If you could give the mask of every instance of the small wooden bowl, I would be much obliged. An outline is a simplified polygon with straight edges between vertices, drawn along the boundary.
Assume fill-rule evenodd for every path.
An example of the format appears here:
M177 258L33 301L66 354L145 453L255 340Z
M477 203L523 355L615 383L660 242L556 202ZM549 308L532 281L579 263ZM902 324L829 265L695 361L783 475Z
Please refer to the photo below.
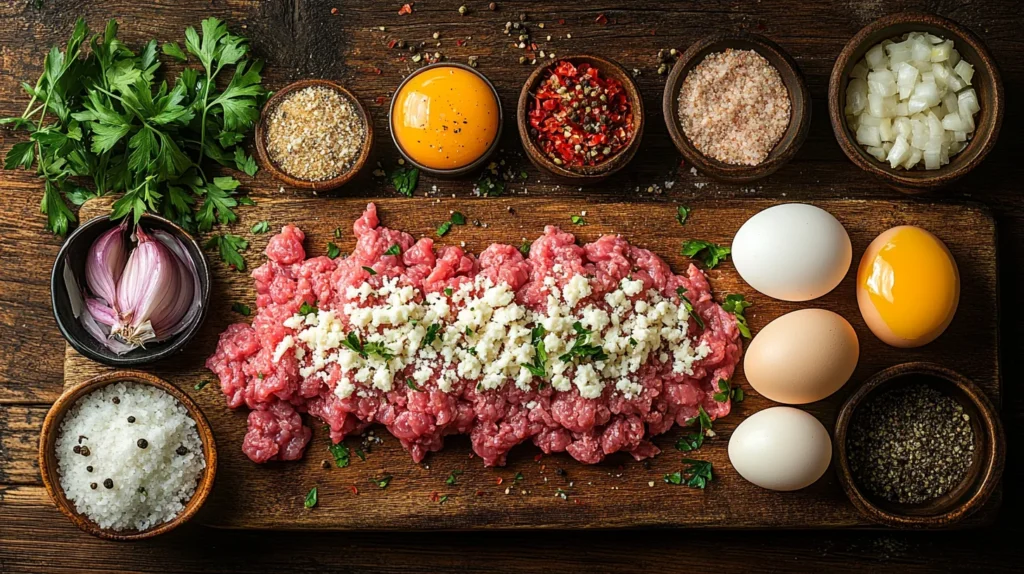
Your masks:
M499 147L504 123L504 114L499 93L491 81L483 74L475 68L464 64L449 62L439 62L418 69L403 80L395 90L389 108L388 123L393 143L405 160L423 172L437 177L448 178L456 178L475 171L486 165L489 159ZM440 67L459 68L469 72L482 79L490 89L497 104L498 112L498 127L493 140L484 154L474 161L464 166L452 169L439 169L425 166L407 154L399 143L393 127L394 111L399 95L406 84L416 76L430 69Z
M898 365L881 371L872 377L850 396L840 409L834 433L833 445L838 477L846 493L856 508L871 520L889 526L903 528L942 528L958 522L983 506L999 483L1005 462L1005 438L1000 420L993 405L981 390L965 377L955 372L935 364L916 362ZM934 500L918 504L902 504L889 501L861 490L855 481L850 468L847 451L847 433L855 410L870 397L903 385L923 382L956 399L971 418L975 446L973 463L963 481L948 493Z
M255 142L257 154L261 167L285 184L302 189L317 191L326 191L336 189L351 180L367 164L373 144L373 124L371 116L354 94L336 82L318 79L310 79L295 82L278 91L265 103L255 130ZM273 112L286 96L293 92L312 86L317 86L332 89L342 94L352 103L365 123L365 134L364 145L360 154L350 169L331 179L319 181L303 180L290 175L278 167L271 159L266 147L268 128L266 124Z
M979 164L995 145L1002 122L1005 107L1002 82L998 68L983 42L969 30L952 21L933 14L912 12L903 12L880 18L860 30L846 45L835 62L829 82L828 105L832 127L839 145L850 160L862 169L881 178L891 186L904 193L920 193L944 186L967 174ZM889 164L875 159L856 141L855 134L848 128L844 110L846 106L846 89L853 66L862 59L869 49L887 39L893 39L910 32L926 32L954 41L954 47L976 70L971 84L976 90L981 108L975 119L976 129L967 147L958 154L950 158L950 163L936 170L912 169L892 169Z
M556 58L535 68L524 84L519 97L517 109L517 125L522 144L531 162L540 169L550 173L563 182L578 185L594 184L603 181L626 166L631 161L640 145L643 133L645 117L643 102L639 89L630 74L619 64L611 60L591 55L571 55ZM530 135L528 112L533 92L541 81L546 79L546 73L562 61L568 61L575 65L586 63L594 67L605 77L614 78L622 84L631 103L634 119L634 134L629 144L613 156L596 166L583 166L571 169L556 165L543 152Z
M811 100L805 81L795 61L777 44L759 34L716 34L704 37L693 44L680 56L668 77L663 96L663 112L669 133L676 147L686 160L704 174L723 182L740 183L754 181L772 174L794 157L808 135L811 118ZM789 125L779 141L763 162L755 166L733 165L707 157L695 148L683 131L679 118L679 96L687 74L710 54L730 49L738 50L753 50L766 59L778 72L789 94L791 108Z
M53 404L44 421L40 437L38 461L44 485L52 501L73 523L85 532L104 539L119 541L131 541L149 538L168 532L188 521L201 507L212 489L216 472L218 459L215 440L210 425L200 409L186 394L173 385L155 376L140 371L114 371L88 380L66 392ZM77 400L91 392L107 385L121 381L133 382L157 387L173 396L183 404L195 422L202 442L206 465L195 492L182 511L172 520L143 531L103 529L83 514L79 513L72 502L67 499L61 486L55 451L55 445L64 416Z

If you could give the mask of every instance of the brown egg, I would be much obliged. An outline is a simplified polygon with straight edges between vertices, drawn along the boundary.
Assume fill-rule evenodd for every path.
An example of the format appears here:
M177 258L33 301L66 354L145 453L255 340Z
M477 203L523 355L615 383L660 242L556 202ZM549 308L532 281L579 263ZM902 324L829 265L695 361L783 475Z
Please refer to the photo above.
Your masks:
M747 380L756 391L774 401L787 404L805 404L826 398L844 385L853 373L859 358L859 342L855 331L848 321L836 313L822 309L802 309L779 317L760 330L747 349L744 361L744 370Z

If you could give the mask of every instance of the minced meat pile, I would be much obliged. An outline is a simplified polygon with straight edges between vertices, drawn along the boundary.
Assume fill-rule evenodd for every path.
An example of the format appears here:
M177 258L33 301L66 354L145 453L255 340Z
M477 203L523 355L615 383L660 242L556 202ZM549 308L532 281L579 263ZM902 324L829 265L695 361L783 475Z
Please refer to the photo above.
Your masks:
M251 325L239 322L226 328L206 366L217 374L229 406L251 408L242 451L255 462L300 459L312 433L300 416L308 412L328 425L334 443L377 423L385 426L419 463L429 452L441 449L447 434L469 434L474 451L488 466L503 465L509 449L529 439L545 453L566 452L583 463L595 463L620 450L640 460L660 452L647 438L692 421L701 405L713 419L729 414L731 403L714 401L718 380L730 378L742 352L735 317L713 301L705 274L692 264L685 275L675 275L662 259L613 235L579 247L573 235L550 225L525 256L512 245L493 244L477 257L456 246L435 246L433 241L380 226L373 203L354 224L357 246L345 259L306 258L303 231L289 224L268 242L266 263L254 271L258 311Z

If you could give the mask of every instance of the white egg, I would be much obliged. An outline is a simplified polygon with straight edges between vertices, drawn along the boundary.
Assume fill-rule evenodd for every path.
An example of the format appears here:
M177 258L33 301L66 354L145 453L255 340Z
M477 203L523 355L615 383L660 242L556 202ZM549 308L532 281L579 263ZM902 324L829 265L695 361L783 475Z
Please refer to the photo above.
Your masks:
M797 490L809 486L819 479L829 467L832 453L831 440L825 427L813 416L799 409L779 406L759 411L740 423L730 438L728 448L730 463L743 478L756 485L770 490L787 491Z
M754 289L773 298L789 301L806 301L825 295L839 284L849 269L852 258L852 248L848 234L840 222L829 213L813 205L792 203L774 206L756 214L744 223L735 236L732 245L732 259L739 274Z

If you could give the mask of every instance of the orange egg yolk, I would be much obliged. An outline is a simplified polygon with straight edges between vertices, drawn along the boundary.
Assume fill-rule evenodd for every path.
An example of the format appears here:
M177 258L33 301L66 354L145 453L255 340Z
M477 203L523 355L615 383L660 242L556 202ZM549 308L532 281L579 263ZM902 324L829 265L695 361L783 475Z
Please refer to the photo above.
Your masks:
M907 226L895 229L873 256L865 257L858 270L858 286L866 291L878 314L895 336L911 341L930 338L945 327L956 308L959 297L959 277L955 262L944 244L931 233L916 227Z
M432 169L456 169L470 164L486 154L497 136L499 125L499 106L493 91L487 82L477 74L458 67L436 67L417 74L403 86L393 105L391 127L401 149L415 162Z

